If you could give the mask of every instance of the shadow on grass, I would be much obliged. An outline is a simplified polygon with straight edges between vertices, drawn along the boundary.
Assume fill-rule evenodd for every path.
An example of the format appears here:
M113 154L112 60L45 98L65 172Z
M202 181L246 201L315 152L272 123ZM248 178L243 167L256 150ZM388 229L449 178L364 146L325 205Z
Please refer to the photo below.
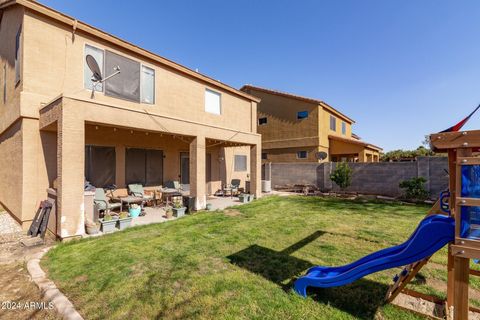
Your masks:
M360 279L351 284L345 286L330 288L309 288L308 291L309 296L316 301L333 307L348 313L359 319L374 319L378 309L380 307L384 304L385 295L388 289L387 285L376 282L366 279Z
M290 255L326 233L322 231L318 231L309 236L281 251L277 251L257 245L253 245L227 257L231 263L258 275L259 275L281 287L284 291L288 292L293 288L293 284L297 277L302 275L307 270L315 265L310 262ZM314 300L347 312L359 319L374 319L377 310L383 303L388 286L369 280L361 279L347 286L332 288L310 288L309 295Z

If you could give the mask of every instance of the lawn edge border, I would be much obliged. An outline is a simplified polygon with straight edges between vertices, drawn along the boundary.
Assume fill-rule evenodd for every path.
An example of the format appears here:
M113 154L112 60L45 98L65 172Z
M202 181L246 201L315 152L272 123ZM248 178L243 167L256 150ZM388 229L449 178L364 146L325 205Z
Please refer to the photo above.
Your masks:
M40 261L45 254L53 247L48 247L39 252L34 254L28 258L27 265L27 269L32 279L38 287L46 300L53 303L55 309L62 318L66 320L82 320L84 319L78 312L69 300L56 286L53 281L47 278L45 273L40 266Z

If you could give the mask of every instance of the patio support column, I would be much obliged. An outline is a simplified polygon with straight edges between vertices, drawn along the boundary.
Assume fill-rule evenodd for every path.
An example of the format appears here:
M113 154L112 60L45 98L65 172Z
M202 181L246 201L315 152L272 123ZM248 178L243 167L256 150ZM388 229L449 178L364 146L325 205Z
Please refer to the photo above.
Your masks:
M256 196L256 198L260 198L262 194L261 193L261 148L259 144L250 146L250 193Z
M65 112L70 110L63 108L62 112L57 122L57 206L60 217L60 227L59 234L62 239L72 237L79 236L85 233L84 210L84 191L85 141L84 120L73 112Z
M206 142L204 136L196 136L190 144L189 149L189 164L190 186L190 194L194 201L194 210L200 210L206 208Z

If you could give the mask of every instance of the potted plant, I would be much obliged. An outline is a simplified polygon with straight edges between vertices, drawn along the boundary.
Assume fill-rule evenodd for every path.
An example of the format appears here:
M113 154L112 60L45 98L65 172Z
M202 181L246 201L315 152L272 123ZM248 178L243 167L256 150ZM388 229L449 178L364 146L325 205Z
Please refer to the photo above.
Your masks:
M245 203L247 203L249 200L249 195L244 193L243 193L239 195L239 198L240 202Z
M99 232L99 228L98 225L89 219L86 219L85 223L86 233L90 235L96 234Z
M130 217L135 218L139 216L141 212L141 206L140 206L137 204L131 204L129 208L129 211Z
M101 229L103 233L109 233L115 231L116 227L117 219L113 219L115 218L111 215L112 214L106 213L102 219L99 219L101 224Z
M178 200L174 202L173 207L173 215L178 218L184 216L185 214L186 208L180 200Z
M131 226L132 216L131 218L127 212L120 212L118 222L118 226L119 230L123 230Z
M173 211L171 207L167 207L165 210L167 211L165 211L166 217L167 219L171 219L173 216Z

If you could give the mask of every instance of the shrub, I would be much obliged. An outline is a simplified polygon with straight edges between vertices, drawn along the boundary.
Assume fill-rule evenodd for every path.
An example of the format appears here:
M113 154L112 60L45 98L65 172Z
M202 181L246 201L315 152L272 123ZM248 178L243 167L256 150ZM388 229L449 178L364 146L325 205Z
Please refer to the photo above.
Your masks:
M405 198L410 199L424 200L427 199L429 195L427 190L426 190L424 185L426 181L427 180L423 177L418 177L402 181L399 185L400 188L404 189L404 194Z
M342 190L347 188L351 183L352 170L349 165L345 162L342 162L337 164L335 169L330 176L330 179L338 185Z

